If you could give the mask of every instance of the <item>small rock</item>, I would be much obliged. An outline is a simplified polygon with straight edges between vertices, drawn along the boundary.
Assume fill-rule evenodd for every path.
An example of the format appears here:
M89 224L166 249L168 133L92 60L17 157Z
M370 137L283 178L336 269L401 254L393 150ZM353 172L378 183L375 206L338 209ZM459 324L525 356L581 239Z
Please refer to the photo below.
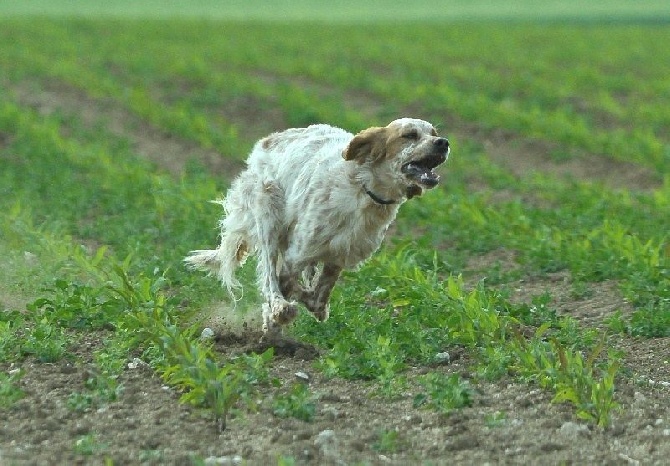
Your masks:
M435 362L438 364L447 364L450 362L451 358L449 353L445 351L446 352L441 352L436 354L435 357Z
M647 399L647 397L643 394L639 392L634 392L633 401L633 405L644 405Z
M320 451L323 456L330 457L338 457L338 440L333 430L328 429L319 433L316 438L314 444Z
M659 418L657 420L656 418L655 425L657 426L662 425L664 423L663 419Z
M506 448L504 451L505 455L511 456L516 455L522 452L522 448L521 447L517 447L515 448Z
M211 456L204 460L205 465L238 465L242 464L243 460L240 455L235 455L231 456L223 456L219 457Z
M422 419L420 415L407 415L403 417L404 421L411 425L418 425L422 423Z
M77 421L73 429L72 428L72 433L76 435L84 435L89 433L91 429L91 427L89 423L82 421Z
M622 435L625 433L626 429L624 425L622 424L612 424L609 428L609 432L613 437L617 437Z
M569 421L562 424L559 430L562 435L569 437L577 437L585 435L589 433L589 428L585 425Z
M310 377L307 373L300 371L294 374L298 379L304 382L309 382L310 378Z
M663 433L664 436L670 436L670 429L664 429L662 433Z
M144 363L145 362L138 358L133 358L133 360L127 364L127 367L130 369L136 369L144 364Z
M202 331L200 337L201 340L207 340L213 338L215 334L214 335L214 331L211 328L207 327L205 327Z

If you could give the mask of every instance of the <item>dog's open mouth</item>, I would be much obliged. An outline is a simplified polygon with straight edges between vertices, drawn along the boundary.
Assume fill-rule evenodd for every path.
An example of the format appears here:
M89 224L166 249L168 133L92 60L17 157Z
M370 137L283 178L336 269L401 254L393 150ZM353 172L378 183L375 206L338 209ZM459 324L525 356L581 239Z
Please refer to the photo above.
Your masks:
M434 169L446 160L446 155L442 153L436 153L419 160L409 162L403 165L401 169L404 174L418 183L428 188L431 188L437 185L440 179L439 175L435 173Z

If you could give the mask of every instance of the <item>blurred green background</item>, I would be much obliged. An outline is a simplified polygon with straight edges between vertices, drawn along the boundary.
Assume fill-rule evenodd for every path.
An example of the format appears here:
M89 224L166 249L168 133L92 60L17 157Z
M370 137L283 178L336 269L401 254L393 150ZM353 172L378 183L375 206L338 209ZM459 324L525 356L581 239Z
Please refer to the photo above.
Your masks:
M563 20L668 21L670 17L670 1L664 0L631 1L617 0L564 0L560 1L540 0L495 1L487 0L418 0L409 3L391 0L370 0L366 1L344 0L326 2L317 0L159 0L77 0L65 1L43 0L0 0L0 16L33 15L152 17L199 17L219 19L361 21L454 20Z

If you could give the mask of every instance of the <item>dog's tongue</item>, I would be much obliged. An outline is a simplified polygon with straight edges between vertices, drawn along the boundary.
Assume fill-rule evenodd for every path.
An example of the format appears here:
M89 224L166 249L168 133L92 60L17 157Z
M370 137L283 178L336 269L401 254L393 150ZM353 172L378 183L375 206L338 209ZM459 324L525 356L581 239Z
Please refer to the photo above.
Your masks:
M438 184L440 177L432 169L413 163L409 163L406 167L406 173L410 174L414 178L420 183L429 187L433 187Z

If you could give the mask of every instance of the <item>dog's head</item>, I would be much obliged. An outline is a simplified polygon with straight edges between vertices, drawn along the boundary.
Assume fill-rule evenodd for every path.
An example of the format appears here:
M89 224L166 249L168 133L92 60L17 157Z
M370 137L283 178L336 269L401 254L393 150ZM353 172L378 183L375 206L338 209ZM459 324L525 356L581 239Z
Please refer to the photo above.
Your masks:
M374 127L363 130L352 139L343 154L345 159L369 167L377 189L382 189L388 196L397 192L409 198L422 194L424 189L431 189L439 183L439 177L433 170L447 159L450 149L448 139L438 136L435 128L429 123L420 119L403 118L394 121L385 127Z

